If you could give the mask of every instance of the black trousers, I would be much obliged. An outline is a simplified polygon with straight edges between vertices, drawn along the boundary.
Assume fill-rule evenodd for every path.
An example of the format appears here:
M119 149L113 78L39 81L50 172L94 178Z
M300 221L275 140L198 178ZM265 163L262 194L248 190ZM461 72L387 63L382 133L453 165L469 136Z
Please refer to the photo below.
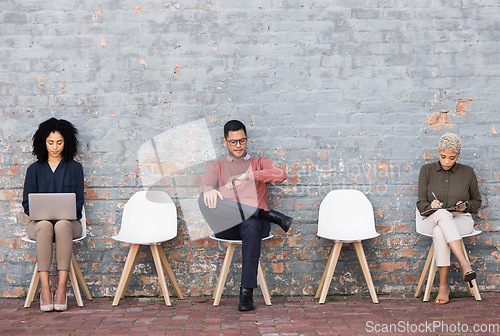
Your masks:
M216 208L212 209L208 208L204 203L203 194L201 194L198 201L199 207L202 214L217 238L228 239L242 240L242 264L241 287L248 288L257 288L257 277L258 265L261 252L261 247L262 239L268 236L270 232L270 222L257 217L261 209L245 205L226 198L222 200L218 199Z

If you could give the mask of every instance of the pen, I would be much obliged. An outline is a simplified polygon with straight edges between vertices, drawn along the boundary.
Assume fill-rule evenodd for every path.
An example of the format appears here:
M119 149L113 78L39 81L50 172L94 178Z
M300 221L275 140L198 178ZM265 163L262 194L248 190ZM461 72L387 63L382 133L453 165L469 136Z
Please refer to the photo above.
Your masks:
M435 194L433 193L435 192L431 192L433 196L435 199L436 200L438 200Z

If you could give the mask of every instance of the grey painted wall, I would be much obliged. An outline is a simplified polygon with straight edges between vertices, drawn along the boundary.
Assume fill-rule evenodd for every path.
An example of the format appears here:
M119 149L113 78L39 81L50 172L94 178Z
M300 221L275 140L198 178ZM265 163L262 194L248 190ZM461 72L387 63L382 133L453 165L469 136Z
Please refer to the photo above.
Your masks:
M498 1L380 0L258 1L77 1L3 0L0 15L0 277L0 296L17 297L26 294L35 260L34 246L20 241L27 223L20 202L26 168L33 160L30 138L40 122L52 116L70 120L80 129L80 161L85 168L88 238L74 248L93 296L113 296L129 248L110 238L119 231L123 206L130 196L142 188L139 157L142 146L162 134L200 120L206 123L211 139L190 138L186 143L186 153L201 145L211 147L217 156L225 151L220 142L223 122L236 118L246 122L251 140L249 151L255 155L265 155L288 170L288 182L270 187L271 206L296 218L292 233L285 234L273 227L276 238L264 245L262 262L272 294L314 294L332 242L316 237L318 210L322 198L332 189L356 188L366 193L374 206L377 229L381 236L363 243L378 293L412 292L431 241L415 234L414 215L419 167L436 159L438 137L449 130L460 135L464 144L460 161L475 168L484 202L475 226L484 233L466 242L481 290L500 290L499 193L500 187L498 120L500 9ZM179 208L179 237L163 244L178 280L187 295L209 294L213 290L225 247L190 233L189 227L202 223L193 204L205 163L201 159L154 183L170 193ZM353 247L344 248L330 289L331 293L368 293ZM143 248L128 295L155 295L159 293L149 248ZM239 270L233 266L225 293L235 293L239 284ZM451 272L453 289L465 291L456 263ZM181 162L185 154L168 146L169 137L157 152L176 154Z

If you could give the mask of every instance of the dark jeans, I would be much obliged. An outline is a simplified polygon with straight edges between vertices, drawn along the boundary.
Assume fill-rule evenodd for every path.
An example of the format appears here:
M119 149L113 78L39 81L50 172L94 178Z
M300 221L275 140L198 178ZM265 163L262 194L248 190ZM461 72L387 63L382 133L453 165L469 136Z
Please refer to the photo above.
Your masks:
M203 195L201 193L198 203L202 214L207 222L214 232L215 236L222 239L227 239L242 240L242 266L241 287L248 288L257 288L257 276L258 266L261 250L262 239L268 236L270 232L270 224L268 221L258 218L258 214L261 209L241 204L226 198L222 200L218 199L216 208L210 209L204 204Z

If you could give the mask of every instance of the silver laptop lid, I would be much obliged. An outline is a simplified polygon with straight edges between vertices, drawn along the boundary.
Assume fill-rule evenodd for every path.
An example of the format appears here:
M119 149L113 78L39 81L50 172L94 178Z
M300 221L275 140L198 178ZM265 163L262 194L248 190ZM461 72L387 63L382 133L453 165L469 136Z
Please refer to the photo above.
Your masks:
M28 195L30 219L33 220L59 220L63 219L68 220L76 220L76 193L32 193Z

